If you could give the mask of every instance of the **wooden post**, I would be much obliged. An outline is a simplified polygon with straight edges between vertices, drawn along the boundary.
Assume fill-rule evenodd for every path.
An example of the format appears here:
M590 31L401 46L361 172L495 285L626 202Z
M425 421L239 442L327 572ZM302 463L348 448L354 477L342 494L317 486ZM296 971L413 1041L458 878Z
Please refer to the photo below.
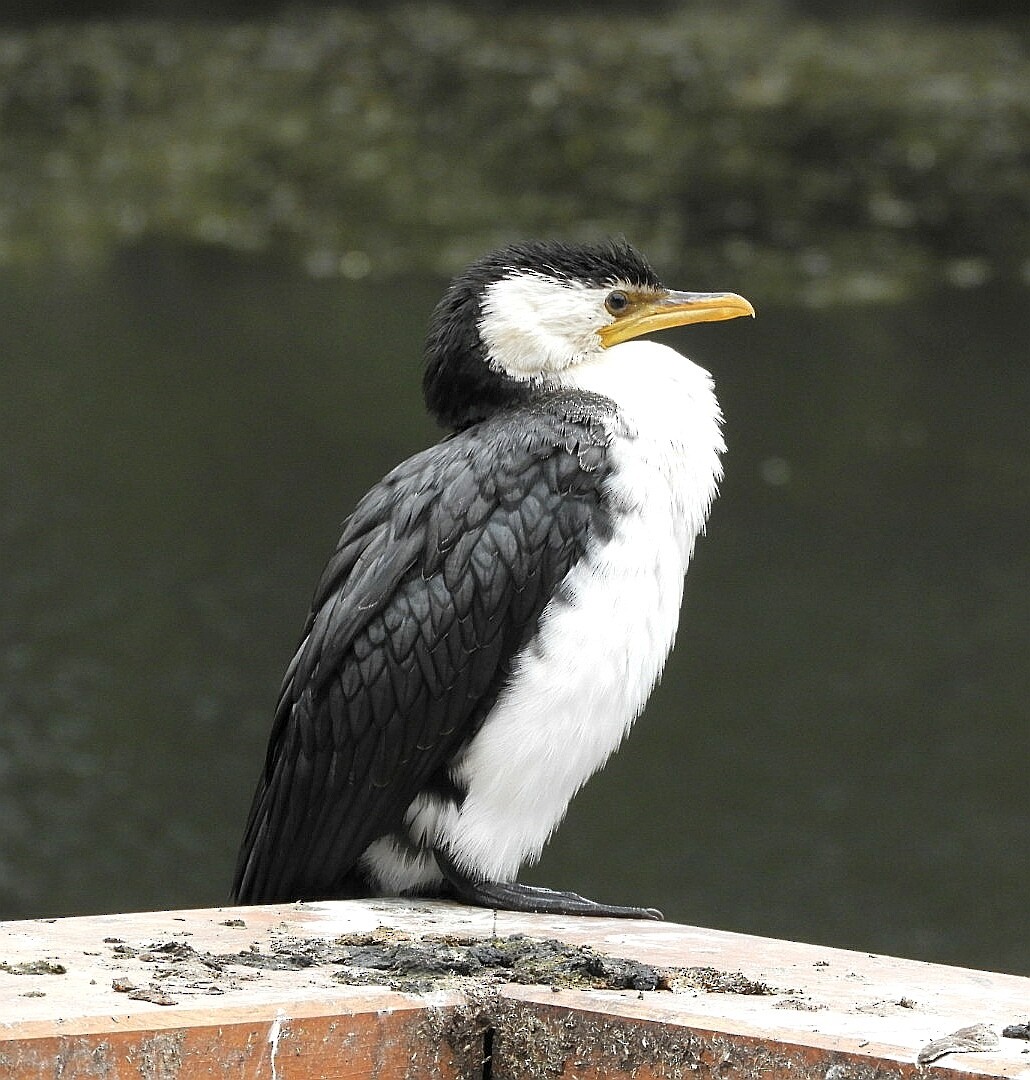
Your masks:
M0 923L0 1079L59 1078L272 1078L276 1080L361 1077L516 1080L693 1078L700 1080L907 1080L920 1076L1030 1078L1030 979L663 923L521 915L436 902L377 900L118 915ZM565 943L540 951L545 939Z

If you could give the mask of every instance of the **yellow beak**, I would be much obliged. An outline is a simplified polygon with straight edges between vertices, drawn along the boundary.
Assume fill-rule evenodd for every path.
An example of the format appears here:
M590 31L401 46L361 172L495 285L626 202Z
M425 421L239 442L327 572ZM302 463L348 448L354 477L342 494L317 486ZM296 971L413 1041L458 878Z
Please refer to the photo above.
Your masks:
M748 315L755 317L755 310L749 301L735 293L704 293L668 292L663 295L632 303L628 309L598 331L602 344L606 348L644 334L671 327L701 322L726 320Z

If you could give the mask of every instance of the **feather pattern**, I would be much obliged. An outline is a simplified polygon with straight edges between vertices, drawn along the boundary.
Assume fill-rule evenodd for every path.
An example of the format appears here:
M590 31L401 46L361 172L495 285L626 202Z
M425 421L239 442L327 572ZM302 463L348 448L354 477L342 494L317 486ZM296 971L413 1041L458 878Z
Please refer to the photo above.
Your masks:
M604 496L612 403L594 394L564 390L481 423L409 459L386 476L359 502L319 583L302 641L284 678L265 767L253 804L236 872L233 896L248 903L366 893L369 881L358 860L375 840L402 846L409 841L403 818L421 790L439 790L453 800L456 790L447 773L481 725L511 675L514 658L534 634L547 601L593 540L611 533L611 515Z

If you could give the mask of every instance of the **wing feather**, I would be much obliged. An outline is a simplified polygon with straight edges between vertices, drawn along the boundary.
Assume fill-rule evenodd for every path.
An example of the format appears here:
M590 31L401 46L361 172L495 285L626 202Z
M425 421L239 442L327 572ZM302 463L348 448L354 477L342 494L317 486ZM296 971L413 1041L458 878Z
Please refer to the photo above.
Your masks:
M578 395L556 395L545 408L516 410L468 429L398 466L360 501L319 581L302 640L284 676L263 773L256 792L236 870L233 897L248 903L344 895L360 855L373 840L398 828L411 801L457 755L485 717L512 670L514 658L534 632L545 604L594 536L604 535L610 511L604 496L611 403Z

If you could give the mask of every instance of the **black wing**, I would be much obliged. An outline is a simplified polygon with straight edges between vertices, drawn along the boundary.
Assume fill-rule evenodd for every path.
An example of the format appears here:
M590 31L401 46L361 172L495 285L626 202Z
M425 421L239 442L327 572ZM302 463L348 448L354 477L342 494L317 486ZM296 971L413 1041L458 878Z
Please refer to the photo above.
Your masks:
M512 660L536 628L542 610L591 538L611 528L601 486L608 472L607 435L601 417L613 407L603 399L569 394L483 422L413 457L388 474L357 506L319 583L302 642L284 678L264 770L252 806L236 870L232 896L243 904L340 896L358 858L373 840L398 828L414 795L438 778L482 722L511 671Z

